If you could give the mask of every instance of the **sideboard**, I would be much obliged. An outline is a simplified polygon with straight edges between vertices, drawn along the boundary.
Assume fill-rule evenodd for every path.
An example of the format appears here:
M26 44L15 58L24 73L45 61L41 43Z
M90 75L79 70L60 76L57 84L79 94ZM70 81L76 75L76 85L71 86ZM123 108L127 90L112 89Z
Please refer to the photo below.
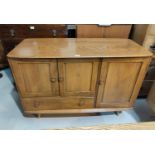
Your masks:
M127 39L121 39L89 38L40 38L36 39L26 39L18 45L7 55L9 62L17 87L24 113L29 114L39 114L72 113L87 113L94 112L117 111L121 111L133 107L134 103L139 91L146 72L151 60L152 53L131 40Z

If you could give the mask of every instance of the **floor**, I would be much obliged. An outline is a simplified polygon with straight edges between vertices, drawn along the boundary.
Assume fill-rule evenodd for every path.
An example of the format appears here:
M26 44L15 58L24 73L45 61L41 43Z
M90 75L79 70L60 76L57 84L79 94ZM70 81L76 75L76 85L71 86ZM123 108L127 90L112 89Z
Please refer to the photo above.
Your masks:
M107 124L116 124L140 122L146 121L150 121L155 120L152 116L151 118L152 112L147 103L145 99L139 99L137 100L134 108L130 110L124 111L121 114L117 115L113 113L103 113L100 115L95 115L77 116L79 115L71 116L63 116L43 117L39 118L33 117L24 117L21 111L18 95L15 88L14 88L12 75L11 74L10 69L7 69L0 71L3 75L3 76L0 80L0 129L9 130L15 129L16 130L29 130L42 129L63 128L75 127L86 126L96 125Z

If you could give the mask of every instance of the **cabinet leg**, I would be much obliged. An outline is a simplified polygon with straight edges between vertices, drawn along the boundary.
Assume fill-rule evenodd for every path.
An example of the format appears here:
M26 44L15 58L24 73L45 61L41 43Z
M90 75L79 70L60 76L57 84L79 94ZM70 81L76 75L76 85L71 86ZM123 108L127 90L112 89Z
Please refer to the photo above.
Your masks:
M42 117L41 116L41 114L38 114L38 118Z

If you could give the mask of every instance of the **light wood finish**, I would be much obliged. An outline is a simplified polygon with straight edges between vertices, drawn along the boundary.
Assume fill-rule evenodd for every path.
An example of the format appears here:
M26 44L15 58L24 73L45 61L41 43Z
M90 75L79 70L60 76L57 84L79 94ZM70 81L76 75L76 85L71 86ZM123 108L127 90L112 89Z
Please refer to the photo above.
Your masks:
M132 25L130 24L131 25L127 24L129 25L121 24L115 24L108 26L101 26L93 24L87 25L83 24L79 25L81 24L77 25L77 37L80 38L128 38L129 36L129 35L131 28Z
M121 111L131 109L129 108L93 108L89 109L83 108L82 109L78 108L79 109L60 109L56 110L58 109L54 110L39 110L25 111L27 114L39 114L37 113L42 114L71 114L69 113L74 114L89 113L93 113L108 112L119 112ZM31 108L32 110L32 107Z
M85 97L66 97L68 98L60 97L36 97L32 98L26 98L22 99L22 103L25 111L35 111L37 112L41 110L43 111L46 110L54 110L75 109L82 109L93 108L95 107L93 98Z
M148 66L151 60L147 59L133 59L129 58L127 59L115 59L105 60L103 59L101 70L100 78L100 82L97 99L97 107L131 107L138 94L141 85Z
M93 112L116 111L124 110L133 106L134 101L136 98L151 58L152 53L151 53L130 40L124 39L27 39L17 46L14 50L9 53L8 58L15 80L20 97L24 112L34 114L72 113L86 113ZM81 54L77 59L76 53L77 50ZM28 51L25 53L25 48Z
M147 50L144 47L140 46L131 40L127 39L119 39L91 38L56 38L54 39L46 38L40 39L26 39L14 48L7 56L10 58L63 58L100 58L121 57L143 57L152 56L152 54Z
M131 124L133 123L124 124L108 125L103 124L105 125L90 126L80 127L73 128L69 128L57 129L58 130L155 130L155 122L139 122L141 123L137 122L139 123L135 123ZM53 130L52 128L51 130Z
M97 78L99 63L99 59L60 59L59 61L58 59L58 64L60 83L60 95L63 96L94 96ZM80 82L77 82L78 81Z
M13 64L15 70L14 72L16 73L15 78L17 82L17 85L21 93L21 96L24 97L43 96L57 96L59 92L58 83L58 77L57 68L57 64L55 59L51 59L53 60L43 60L45 61L39 60L29 60L21 61L23 60L14 61L14 60L10 62L11 67Z

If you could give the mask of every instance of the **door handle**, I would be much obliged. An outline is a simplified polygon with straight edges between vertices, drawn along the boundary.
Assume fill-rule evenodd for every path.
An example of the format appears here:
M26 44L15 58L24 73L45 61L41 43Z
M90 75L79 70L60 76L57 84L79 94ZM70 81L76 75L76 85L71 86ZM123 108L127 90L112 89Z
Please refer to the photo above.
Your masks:
M85 102L84 101L80 101L79 106L84 106Z
M52 35L53 37L57 37L57 30L52 30Z
M40 105L41 104L37 102L36 101L33 105L34 108L38 108Z
M50 78L50 80L52 83L56 82L56 78Z

